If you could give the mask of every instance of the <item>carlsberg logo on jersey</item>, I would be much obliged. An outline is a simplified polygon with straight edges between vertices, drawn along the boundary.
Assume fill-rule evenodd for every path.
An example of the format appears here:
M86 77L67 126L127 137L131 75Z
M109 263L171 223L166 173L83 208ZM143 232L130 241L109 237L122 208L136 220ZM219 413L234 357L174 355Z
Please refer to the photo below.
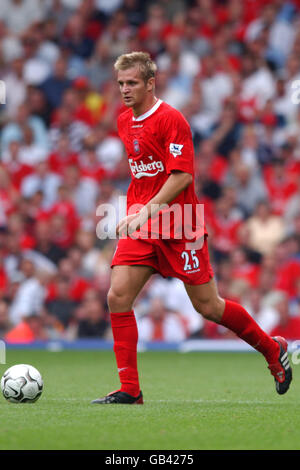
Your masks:
M141 160L138 162L132 160L134 159L129 159L129 163L132 173L135 178L139 179L144 176L151 177L155 176L160 172L164 171L164 166L162 162L160 161L152 161L149 163L145 163ZM154 158L151 156L147 157L151 160Z

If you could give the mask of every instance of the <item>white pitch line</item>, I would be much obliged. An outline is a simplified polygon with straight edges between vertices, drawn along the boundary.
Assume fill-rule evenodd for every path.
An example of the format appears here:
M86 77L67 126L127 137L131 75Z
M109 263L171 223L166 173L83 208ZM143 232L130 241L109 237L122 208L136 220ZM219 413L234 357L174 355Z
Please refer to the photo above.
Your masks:
M254 400L240 400L228 399L212 400L208 399L174 400L168 400L160 399L156 400L150 399L145 398L145 404L150 403L183 404L193 403L198 404L226 404L226 403L230 404L253 405L257 404L266 405L275 405L277 406L282 404L275 400L274 401ZM78 402L76 403L88 402L88 399L86 400L78 398L49 398L42 401L52 402L50 401L61 402ZM284 405L286 406L287 404L285 401Z
M226 403L237 404L268 404L272 405L277 404L278 406L278 402L274 401L252 400L225 400L227 399L221 400L209 400L205 399L183 400L149 400L145 399L145 402L154 403L172 403L177 404L188 403L213 404L222 404Z

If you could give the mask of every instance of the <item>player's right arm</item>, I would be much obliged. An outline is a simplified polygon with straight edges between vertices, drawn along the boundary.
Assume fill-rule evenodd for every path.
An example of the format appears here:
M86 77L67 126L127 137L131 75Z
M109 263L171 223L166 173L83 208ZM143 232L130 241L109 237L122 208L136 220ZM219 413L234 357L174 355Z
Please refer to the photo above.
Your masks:
M169 204L193 182L194 166L194 151L191 131L189 125L181 113L170 107L168 112L163 114L160 126L161 140L161 144L166 157L166 170L169 176L158 192L138 213L129 215L122 219L117 227L117 235L130 234L139 229L150 217L154 217L161 209L163 205Z
M177 170L177 171L172 172L157 194L137 213L129 215L123 218L118 225L116 231L118 236L125 235L130 235L140 228L150 217L153 217L161 210L162 206L169 204L183 191L192 183L193 179L192 175L190 173L182 172Z

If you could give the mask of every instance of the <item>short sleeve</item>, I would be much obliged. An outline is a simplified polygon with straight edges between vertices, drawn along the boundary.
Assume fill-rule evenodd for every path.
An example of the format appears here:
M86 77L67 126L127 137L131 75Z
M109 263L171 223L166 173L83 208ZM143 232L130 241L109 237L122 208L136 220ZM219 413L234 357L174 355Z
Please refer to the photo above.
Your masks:
M164 122L162 128L164 129L164 133L163 137L166 155L166 170L168 174L175 170L189 173L193 175L194 173L194 152L191 129L189 125L183 116L177 111L172 111L164 116Z

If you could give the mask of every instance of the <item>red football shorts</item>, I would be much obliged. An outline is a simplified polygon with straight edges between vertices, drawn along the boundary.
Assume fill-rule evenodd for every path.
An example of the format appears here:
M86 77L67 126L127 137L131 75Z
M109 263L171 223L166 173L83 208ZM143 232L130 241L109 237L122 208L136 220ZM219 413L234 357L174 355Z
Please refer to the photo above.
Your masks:
M159 273L164 277L174 277L179 279L185 283L191 285L197 285L207 283L214 275L213 270L210 264L207 243L207 238L206 236L201 249L187 250L185 242L169 240L132 239L133 238L119 239L117 247L112 260L111 267L118 265L144 265L153 267Z

